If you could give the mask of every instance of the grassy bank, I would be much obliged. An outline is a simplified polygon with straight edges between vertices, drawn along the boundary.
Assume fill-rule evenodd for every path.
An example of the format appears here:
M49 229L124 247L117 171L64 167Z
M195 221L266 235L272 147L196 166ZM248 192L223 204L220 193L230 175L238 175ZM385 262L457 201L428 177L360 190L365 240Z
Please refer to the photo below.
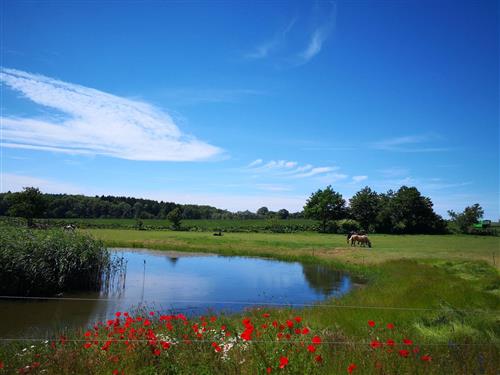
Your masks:
M342 235L322 234L309 232L284 234L262 233L227 233L220 237L214 236L210 233L163 231L151 231L88 229L87 232L104 241L106 245L114 247L139 247L169 250L212 252L227 255L248 255L292 258L312 256L317 259L357 265L382 263L391 260L405 259L467 261L483 261L500 270L500 238L495 237L460 235L370 235L374 248L351 248L346 243L346 236Z
M217 253L227 255L262 255L282 259L318 262L349 270L369 282L363 287L358 288L343 298L303 309L285 308L266 310L278 324L277 328L264 320L262 310L247 311L243 314L217 318L217 324L210 322L206 332L196 333L192 326L202 329L203 319L184 323L176 321L173 331L151 319L156 338L135 342L133 351L121 340L129 338L129 327L123 331L123 321L117 328L112 322L109 329L99 327L90 340L82 333L69 332L66 337L82 340L78 342L55 340L53 345L35 345L30 355L16 356L11 353L22 352L21 344L0 348L0 361L10 357L9 369L39 361L35 355L42 353L47 369L56 373L113 373L161 374L168 373L191 374L265 374L270 367L272 373L294 373L343 374L351 367L354 374L495 374L500 364L499 348L500 332L500 280L498 272L498 238L463 236L371 236L374 248L364 249L347 247L345 236L308 233L285 234L231 233L215 238L210 233L92 229L86 231L110 246L149 248ZM235 340L234 351L216 351L227 343L220 333L223 324ZM286 322L301 316L300 329L306 327L311 333L298 335ZM249 327L241 322L246 315L252 323L254 336L248 343L240 336ZM135 331L147 335L148 327L141 326L148 316L147 311L141 319L132 323ZM323 340L312 352L307 350L315 334ZM166 345L159 342L177 343L184 342L187 336L189 345ZM284 357L290 361L280 369Z

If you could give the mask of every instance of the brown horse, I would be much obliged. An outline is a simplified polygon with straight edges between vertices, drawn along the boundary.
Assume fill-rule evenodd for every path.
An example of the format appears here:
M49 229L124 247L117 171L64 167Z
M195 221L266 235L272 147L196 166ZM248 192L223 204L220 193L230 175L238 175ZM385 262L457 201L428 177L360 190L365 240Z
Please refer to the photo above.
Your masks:
M351 244L351 246L356 246L356 242L361 245L368 245L369 248L371 248L371 243L367 235L359 235L355 234L351 236L350 235L349 241Z

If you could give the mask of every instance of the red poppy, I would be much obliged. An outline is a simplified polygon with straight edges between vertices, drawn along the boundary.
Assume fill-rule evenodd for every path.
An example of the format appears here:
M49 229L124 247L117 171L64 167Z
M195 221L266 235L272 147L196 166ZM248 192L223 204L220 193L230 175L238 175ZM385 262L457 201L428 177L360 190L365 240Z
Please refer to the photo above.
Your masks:
M322 362L323 359L322 359L321 355L316 355L315 357L315 361L319 363Z
M92 344L91 342L87 342L84 344L84 348L88 349L89 348L93 345Z
M356 368L357 367L356 364L352 363L348 366L347 371L350 375Z
M119 374L119 370L115 369L112 371L112 374L114 375L118 375Z
M314 353L316 351L316 347L313 345L308 345L307 350L312 353Z
M89 337L93 334L89 331L86 331L84 335L85 337Z
M120 317L121 316L121 312L116 312L115 315L116 317Z
M3 369L4 367L4 362L2 361L0 361L0 369Z
M215 316L211 316L210 318L210 322L215 322L217 319L217 317Z
M303 328L301 333L303 334L307 334L311 331L306 327Z
M393 346L395 345L395 341L391 339L388 339L386 342L387 345L389 346Z
M261 327L263 329L267 329L268 327L268 325L266 324L262 324Z
M159 349L155 349L153 352L153 355L158 356L162 353L161 352Z
M149 314L150 316L154 316L156 314L152 311L150 311Z
M225 331L227 327L225 326L227 325L222 325L221 328L222 331Z
M375 322L373 320L369 320L368 323L369 326L371 327L375 327Z
M289 320L287 320L286 323L288 327L289 328L293 328L294 324L293 321Z
M404 339L403 342L406 346L407 345L411 346L413 343L413 341L409 339Z
M163 348L163 349L167 350L166 349L170 348L170 343L162 341L160 343Z
M272 324L275 328L278 327L278 322L277 321L273 321Z
M295 334L301 334L301 329L299 328L297 328L294 330Z
M404 350L399 350L399 355L402 357L406 357L404 358L408 357L408 356L410 352L408 350L402 349Z
M375 349L382 346L382 343L376 340L373 340L370 344L371 347Z
M392 329L390 330L394 329L394 324L390 323L387 324L387 329Z
M418 347L414 347L413 352L414 353L419 353L419 348Z
M312 339L312 343L315 344L321 344L321 342L322 342L320 337L318 336L314 336Z
M264 313L262 316L265 318L269 318L270 316L270 314L268 313Z
M283 369L289 362L289 359L286 357L281 357L280 359L280 363L279 368Z
M294 320L298 323L300 323L302 320L303 319L299 316L295 317Z
M269 375L272 371L271 367L267 367L266 371Z
M425 356L421 356L421 360L425 362L428 362L432 360L432 357L429 355L423 355Z

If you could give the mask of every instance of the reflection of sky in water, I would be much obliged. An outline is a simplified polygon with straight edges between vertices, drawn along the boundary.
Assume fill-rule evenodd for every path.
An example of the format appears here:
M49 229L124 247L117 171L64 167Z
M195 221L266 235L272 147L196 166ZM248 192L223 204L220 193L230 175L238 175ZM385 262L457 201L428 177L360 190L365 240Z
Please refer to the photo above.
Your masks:
M172 311L197 314L212 311L240 311L249 306L237 302L306 304L322 300L329 296L339 296L349 291L352 287L350 277L318 265L307 265L256 258L211 256L188 256L176 255L176 258L169 257L167 253L121 249L116 251L116 255L122 255L128 260L124 289L118 288L107 295L101 292L101 298L108 299L101 301L45 301L37 303L37 309L43 309L47 317L56 312L60 319L67 320L66 324L79 326L112 317L115 311L132 311L141 306L165 312ZM13 302L10 307L13 316L28 314L33 307L32 303ZM31 327L49 326L48 322L35 320L27 327L18 327L16 331L24 331ZM95 298L100 296L96 293L80 293L75 295L84 298ZM5 332L7 327L0 327L0 333Z

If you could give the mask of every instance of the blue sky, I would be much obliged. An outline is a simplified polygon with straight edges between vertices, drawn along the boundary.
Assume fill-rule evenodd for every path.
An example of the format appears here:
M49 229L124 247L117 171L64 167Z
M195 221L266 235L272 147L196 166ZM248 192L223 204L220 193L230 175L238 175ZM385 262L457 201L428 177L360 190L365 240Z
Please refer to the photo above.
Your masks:
M330 184L347 199L367 184L380 193L404 185L416 186L424 195L431 197L437 212L446 216L447 209L459 210L476 202L484 206L488 218L499 219L499 10L497 1L393 1L209 2L21 1L2 1L1 102L2 136L1 191L18 190L23 186L38 186L45 192L124 195L187 203L209 204L232 210L254 210L264 205L272 209L300 210L311 192Z

